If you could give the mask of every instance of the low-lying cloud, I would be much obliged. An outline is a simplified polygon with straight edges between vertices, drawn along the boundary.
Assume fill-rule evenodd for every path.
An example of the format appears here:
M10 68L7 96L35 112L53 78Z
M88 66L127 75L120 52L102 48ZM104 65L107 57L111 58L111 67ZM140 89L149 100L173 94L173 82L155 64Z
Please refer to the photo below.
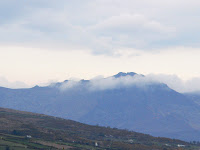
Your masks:
M146 76L136 74L136 75L132 76L126 75L128 76L123 76L118 78L112 77L105 78L102 76L98 76L89 80L89 82L85 81L85 82L82 80L77 78L73 78L60 84L58 87L62 92L72 89L79 89L84 88L90 91L104 90L115 89L123 88L132 86L136 86L140 88L144 88L148 86L148 85L155 84L163 83L167 85L170 88L176 91L181 93L196 92L200 92L200 78L193 78L189 80L183 80L179 78L179 77L175 75L156 74L152 74L144 75ZM16 82L11 82L6 79L7 78L1 77L0 78L0 87L13 88L11 89L28 88L35 86L33 85L28 85L23 82L15 81ZM55 82L54 80L46 83L40 84L38 85L43 86L52 86L50 87L56 86L58 82L57 79Z
M0 78L0 87L12 88L13 89L24 88L28 88L32 87L24 83L19 81L11 82L6 79L7 78L1 77Z
M70 80L67 82L62 83L59 87L61 91L78 88L79 87L86 88L90 91L116 89L133 86L138 86L136 87L144 88L152 84L160 84L164 83L165 84L170 88L176 91L181 93L194 92L199 92L200 90L200 78L194 78L190 80L185 81L180 79L180 78L175 75L154 74L153 74L149 74L145 76L141 75L129 76L123 76L118 78L112 77L105 78L101 76L96 77L92 79L88 82L83 83L81 80L77 81L73 80Z
M150 79L141 75L137 75L133 76L125 76L117 78L113 77L104 78L101 76L96 77L92 79L88 82L83 83L80 79L80 81L72 81L72 80L62 83L59 87L61 91L63 91L67 90L72 89L83 86L83 88L88 88L86 89L90 91L105 90L112 89L116 89L133 86L144 87L153 83L159 83L156 81L150 80Z
M179 76L173 75L165 75L161 74L159 75L151 74L147 76L153 80L156 80L158 82L167 84L168 86L169 87L173 89L178 92L182 93L193 92L200 92L200 78L194 78L187 80L183 80L178 77Z

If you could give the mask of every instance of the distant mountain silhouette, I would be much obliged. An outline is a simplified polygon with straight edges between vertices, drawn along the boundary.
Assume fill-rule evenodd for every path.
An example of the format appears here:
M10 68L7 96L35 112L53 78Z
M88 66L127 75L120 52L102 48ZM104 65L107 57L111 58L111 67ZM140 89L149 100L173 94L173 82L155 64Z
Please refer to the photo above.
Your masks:
M128 76L133 76L137 74L133 72L123 73L125 72L120 72L117 74L113 76L116 78L127 76L130 75Z
M93 125L100 124L98 125L114 127L123 129L127 129L139 132L151 134L155 136L161 136L191 141L192 140L200 141L200 106L195 103L188 97L169 88L166 84L160 83L152 83L141 86L133 85L125 87L114 88L101 90L88 90L88 84L92 81L86 80L81 80L78 85L71 89L67 90L60 90L59 88L63 83L56 83L53 85L45 87L41 87L37 86L29 89L16 89L0 88L0 107L12 108L14 109L40 113L74 120ZM121 78L128 76L134 77L137 74L132 72L126 73L121 72L112 77ZM63 84L68 84L67 80Z

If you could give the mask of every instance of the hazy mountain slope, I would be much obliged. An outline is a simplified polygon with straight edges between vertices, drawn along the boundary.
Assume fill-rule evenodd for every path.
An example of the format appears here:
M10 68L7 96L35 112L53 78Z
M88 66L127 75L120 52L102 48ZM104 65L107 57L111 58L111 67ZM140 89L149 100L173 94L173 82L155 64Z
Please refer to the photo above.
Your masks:
M145 133L149 133L157 136L161 136L166 135L175 138L179 138L188 140L190 138L195 139L199 139L199 132L195 129L199 129L199 107L192 102L187 99L182 95L174 91L169 89L164 85L155 85L152 87L146 87L146 90L135 87L125 89L111 90L104 93L98 94L101 95L102 99L98 101L98 105L90 112L86 115L81 118L81 122L86 122L90 124L96 124L121 128L125 128Z
M185 93L183 94L195 103L199 105L200 105L200 92L193 92L189 93Z
M36 87L28 89L15 89L0 88L0 106L3 107L45 114L74 120L94 125L99 124L99 125L115 127L132 130L145 133L149 133L156 136L164 136L186 140L200 140L200 106L192 101L186 96L171 89L166 84L156 83L146 84L142 86L133 85L125 87L125 86L114 88L99 90L88 90L88 84L90 81L81 80L79 85L73 88L65 90L60 90L60 86L64 83L57 83L55 85L46 87ZM134 73L119 73L113 77L117 78L137 75ZM68 84L68 81L65 81L64 84Z
M106 127L92 126L84 124L69 120L43 115L0 108L0 137L2 137L0 140L0 148L6 144L12 148L16 147L26 149L49 149L63 147L71 149L106 149L110 150L115 149L115 150L122 149L147 150L155 149L160 150L162 149L169 150L177 149L177 145L180 144L187 146L183 149L198 149L198 146L193 145L189 143L178 140L174 140L166 138L156 138L149 135L123 130L107 128ZM33 138L23 138L27 135L29 135ZM95 146L95 142L97 142L99 146ZM38 145L39 142L42 145ZM168 144L168 146L165 145Z
M55 116L58 116L66 118L78 120L79 117L86 113L91 109L89 108L93 108L96 103L92 98L94 96L85 92L77 91L74 92L70 91L66 92L62 92L58 89L53 87L40 87L36 86L36 87L29 89L20 89L12 90L14 89L1 88L0 91L0 105L1 107L12 108L19 110L29 111L34 112L47 114Z

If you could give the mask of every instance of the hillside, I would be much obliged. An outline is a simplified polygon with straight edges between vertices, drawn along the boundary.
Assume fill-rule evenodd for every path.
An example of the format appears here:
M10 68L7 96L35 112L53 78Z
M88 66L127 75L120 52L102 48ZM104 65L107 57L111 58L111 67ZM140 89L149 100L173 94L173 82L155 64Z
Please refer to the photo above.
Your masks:
M23 149L54 149L58 148L73 149L116 149L114 150L121 149L148 150L155 149L169 150L178 149L177 144L185 145L184 149L198 149L198 147L183 141L178 140L174 140L167 138L158 138L143 134L129 131L125 130L114 129L107 127L92 126L84 124L69 120L44 115L25 112L8 109L0 108L0 149L6 148ZM26 138L27 135L31 136L31 138ZM98 145L94 146L96 142Z
M171 89L167 85L160 83L153 83L143 84L143 82L139 83L139 86L134 84L127 86L123 86L124 82L130 78L134 80L136 73L120 73L112 77L112 81L108 77L103 80L97 81L97 86L91 88L90 85L95 81L87 80L82 80L72 88L62 89L64 87L70 85L71 87L71 82L66 80L66 81L49 86L43 87L36 86L29 89L16 89L0 88L0 107L38 113L69 119L88 124L93 125L108 126L122 129L126 129L134 131L153 135L154 136L159 136L179 139L189 141L200 141L200 105L198 105L186 96ZM103 89L102 85L108 86L112 85L111 81L118 82L119 81L121 83L109 88ZM142 77L141 80L145 80Z

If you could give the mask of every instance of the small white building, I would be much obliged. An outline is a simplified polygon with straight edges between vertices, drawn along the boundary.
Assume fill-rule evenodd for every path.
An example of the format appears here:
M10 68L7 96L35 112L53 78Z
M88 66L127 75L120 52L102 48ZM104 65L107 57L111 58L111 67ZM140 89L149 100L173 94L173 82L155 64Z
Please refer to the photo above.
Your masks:
M32 136L30 135L26 135L27 138L32 138Z
M172 146L169 144L165 144L165 146Z
M128 140L129 143L133 143L134 141L131 139Z
M178 144L177 146L180 147L185 147L185 145Z

